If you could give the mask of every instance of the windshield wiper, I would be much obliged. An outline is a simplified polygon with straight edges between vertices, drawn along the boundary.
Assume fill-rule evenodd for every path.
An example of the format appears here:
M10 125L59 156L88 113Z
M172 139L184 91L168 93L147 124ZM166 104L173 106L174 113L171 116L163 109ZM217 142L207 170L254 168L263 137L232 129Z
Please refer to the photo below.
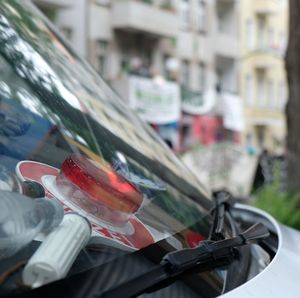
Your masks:
M213 195L215 204L213 210L212 208L211 213L213 216L213 224L211 230L210 229L209 239L215 241L225 239L224 232L224 223L226 211L230 211L230 209L236 201L234 199L229 192L225 191L221 190L223 191L216 191Z
M134 297L143 293L148 293L167 286L178 279L184 274L196 271L197 273L212 270L216 268L222 268L228 265L240 256L236 247L242 246L253 242L255 243L269 236L269 231L261 222L252 226L244 232L234 237L218 241L205 240L198 247L194 248L183 249L166 254L162 259L160 264L149 271L139 276L121 284L116 287L98 295L94 293L93 297Z

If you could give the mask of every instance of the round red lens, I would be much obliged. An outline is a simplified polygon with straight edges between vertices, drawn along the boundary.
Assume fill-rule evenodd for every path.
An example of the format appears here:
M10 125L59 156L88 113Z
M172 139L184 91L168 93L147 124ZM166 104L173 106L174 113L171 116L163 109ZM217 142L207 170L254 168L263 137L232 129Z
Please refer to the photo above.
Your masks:
M83 156L78 154L73 154L66 159L62 165L61 170L61 175L70 180L74 185L87 194L89 199L94 203L100 203L112 209L127 213L134 213L138 210L142 203L143 199L142 193L132 184L119 175L108 165L98 163L94 162Z

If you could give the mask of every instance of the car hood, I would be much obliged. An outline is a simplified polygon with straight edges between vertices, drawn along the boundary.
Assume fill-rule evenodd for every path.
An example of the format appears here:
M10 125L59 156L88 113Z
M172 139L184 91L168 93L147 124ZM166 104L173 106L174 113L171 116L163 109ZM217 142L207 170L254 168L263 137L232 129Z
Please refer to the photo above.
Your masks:
M299 279L300 267L300 232L286 226L278 223L273 217L259 209L243 205L237 206L242 209L258 213L262 216L271 221L275 228L278 236L278 250L274 258L268 266L264 270L249 281L233 290L223 295L222 297L227 298L244 297L242 298L252 297L270 297L274 298L276 297L280 298L285 297L288 292L289 297L298 297L300 289Z

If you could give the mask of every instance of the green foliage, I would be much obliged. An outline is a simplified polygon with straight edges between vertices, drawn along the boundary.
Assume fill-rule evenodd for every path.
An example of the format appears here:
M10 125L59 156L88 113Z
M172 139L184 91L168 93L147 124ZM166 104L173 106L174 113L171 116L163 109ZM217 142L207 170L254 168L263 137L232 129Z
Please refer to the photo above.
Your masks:
M280 222L284 224L294 228L300 230L300 193L294 193L282 191L280 185L279 173L278 169L275 164L274 170L274 181L269 185L265 186L258 191L255 195L256 199L254 204L255 206L268 212Z

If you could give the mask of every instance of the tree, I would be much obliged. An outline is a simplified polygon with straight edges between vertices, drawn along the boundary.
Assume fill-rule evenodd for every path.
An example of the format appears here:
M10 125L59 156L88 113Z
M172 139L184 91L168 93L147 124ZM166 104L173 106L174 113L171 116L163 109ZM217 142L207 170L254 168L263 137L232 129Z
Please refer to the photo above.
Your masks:
M286 109L287 123L287 128L288 132L287 137L287 150L288 172L288 184L289 190L296 191L300 191L300 0L289 0L289 38L285 62L287 74L289 97Z

